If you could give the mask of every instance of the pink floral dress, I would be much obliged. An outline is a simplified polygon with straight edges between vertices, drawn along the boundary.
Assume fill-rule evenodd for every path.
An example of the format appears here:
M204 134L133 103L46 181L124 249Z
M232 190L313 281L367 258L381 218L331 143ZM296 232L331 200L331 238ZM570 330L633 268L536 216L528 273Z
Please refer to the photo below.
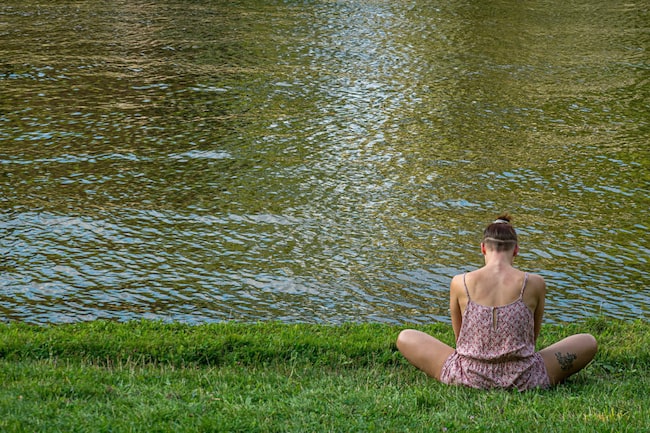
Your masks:
M497 388L515 388L520 391L538 387L547 388L550 384L544 362L540 354L535 352L534 329L534 315L523 301L523 294L528 277L526 273L519 298L510 304L494 307L477 304L470 299L464 275L463 280L469 301L465 310L455 352L446 360L441 373L441 382L449 384L455 384L484 389Z

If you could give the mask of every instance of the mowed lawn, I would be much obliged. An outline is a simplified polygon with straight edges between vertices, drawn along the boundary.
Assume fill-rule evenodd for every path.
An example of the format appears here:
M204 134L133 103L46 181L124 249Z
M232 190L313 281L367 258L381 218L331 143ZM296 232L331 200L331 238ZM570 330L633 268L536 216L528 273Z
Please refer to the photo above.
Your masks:
M0 324L0 432L483 432L650 432L650 325L644 321L625 322L602 318L579 323L544 326L539 343L540 348L575 332L591 332L599 341L599 354L588 368L557 388L520 393L516 391L484 391L441 385L412 368L395 349L394 341L402 327L380 324L321 325L268 323L251 324L235 323L192 325L143 321L122 323L102 321L66 325L40 326L20 324ZM448 324L417 327L452 344L454 335Z

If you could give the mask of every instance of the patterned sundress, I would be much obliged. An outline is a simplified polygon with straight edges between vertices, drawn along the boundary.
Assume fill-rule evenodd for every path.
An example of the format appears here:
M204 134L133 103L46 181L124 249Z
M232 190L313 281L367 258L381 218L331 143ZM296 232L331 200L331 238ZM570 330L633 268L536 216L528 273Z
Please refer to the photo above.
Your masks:
M455 352L446 360L441 373L441 381L448 384L456 384L483 389L498 388L515 389L522 391L534 388L548 388L550 384L544 361L540 354L535 352L534 331L534 315L523 301L523 295L528 277L526 273L518 300L503 306L483 306L472 301L463 275L463 280L468 298L468 302L464 314Z

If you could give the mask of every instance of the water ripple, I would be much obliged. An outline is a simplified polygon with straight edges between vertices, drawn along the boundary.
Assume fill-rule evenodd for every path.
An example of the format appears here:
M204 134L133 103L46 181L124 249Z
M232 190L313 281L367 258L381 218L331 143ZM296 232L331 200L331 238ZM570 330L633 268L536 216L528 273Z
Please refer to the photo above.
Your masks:
M547 318L553 323L599 314L627 318L648 317L648 210L647 93L645 17L634 1L625 7L573 5L567 2L519 7L499 0L490 4L357 2L250 4L223 2L70 5L65 2L47 5L9 0L0 7L2 21L9 24L0 33L0 203L0 310L4 319L49 324L101 318L123 320L146 318L195 322L223 320L309 322L375 321L392 323L448 321L448 288L451 275L482 265L479 243L483 225L503 209L514 213L521 240L520 268L543 274L548 284Z

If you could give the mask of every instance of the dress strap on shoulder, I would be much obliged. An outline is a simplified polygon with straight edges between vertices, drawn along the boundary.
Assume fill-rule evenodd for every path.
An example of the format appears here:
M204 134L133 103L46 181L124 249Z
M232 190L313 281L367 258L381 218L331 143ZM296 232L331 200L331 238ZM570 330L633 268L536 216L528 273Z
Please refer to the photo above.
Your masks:
M526 286L528 278L529 273L525 273L524 277L524 281L522 286L520 294L520 298L523 297L524 290Z
M470 297L469 292L466 282L465 278L467 273L466 271L463 275L463 281L466 292L469 301Z

